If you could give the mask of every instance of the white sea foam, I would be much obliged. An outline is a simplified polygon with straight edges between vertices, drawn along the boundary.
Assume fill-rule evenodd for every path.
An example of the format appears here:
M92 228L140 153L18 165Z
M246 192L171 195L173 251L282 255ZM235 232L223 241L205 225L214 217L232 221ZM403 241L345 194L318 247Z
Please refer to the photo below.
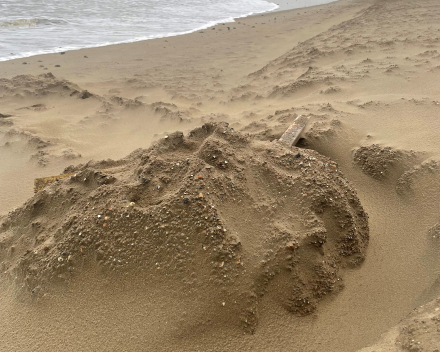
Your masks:
M54 25L67 24L67 22L62 20L52 20L43 18L39 19L37 18L33 18L31 19L22 19L6 20L0 21L0 27L30 27L42 25Z

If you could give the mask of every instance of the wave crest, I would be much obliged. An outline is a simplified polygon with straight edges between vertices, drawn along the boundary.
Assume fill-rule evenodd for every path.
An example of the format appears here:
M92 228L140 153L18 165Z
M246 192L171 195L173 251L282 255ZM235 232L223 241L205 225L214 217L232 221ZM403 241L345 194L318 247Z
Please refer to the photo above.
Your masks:
M49 19L39 18L33 18L31 19L20 19L5 21L0 21L0 27L32 27L42 25L54 25L65 24L69 22L62 20Z

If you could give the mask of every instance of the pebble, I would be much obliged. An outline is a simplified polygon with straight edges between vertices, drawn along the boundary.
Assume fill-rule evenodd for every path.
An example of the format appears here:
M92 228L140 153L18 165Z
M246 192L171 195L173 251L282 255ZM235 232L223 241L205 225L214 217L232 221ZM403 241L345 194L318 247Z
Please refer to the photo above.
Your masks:
M134 202L130 202L129 206L130 204L130 207L134 207L135 205L135 203Z

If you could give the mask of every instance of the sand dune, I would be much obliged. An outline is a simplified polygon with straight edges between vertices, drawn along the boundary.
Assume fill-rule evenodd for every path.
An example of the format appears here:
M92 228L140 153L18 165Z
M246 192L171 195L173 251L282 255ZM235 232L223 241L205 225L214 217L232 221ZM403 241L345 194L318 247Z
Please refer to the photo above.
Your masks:
M36 57L0 63L0 183L0 218L1 308L0 351L22 351L55 348L86 351L114 350L213 351L239 350L266 351L435 351L440 345L438 336L439 254L440 145L438 141L440 102L440 21L440 5L435 0L341 0L331 4L240 19L227 30L221 25L185 36ZM289 150L275 142L300 113L311 119L297 146ZM63 173L70 175L33 195L33 179Z

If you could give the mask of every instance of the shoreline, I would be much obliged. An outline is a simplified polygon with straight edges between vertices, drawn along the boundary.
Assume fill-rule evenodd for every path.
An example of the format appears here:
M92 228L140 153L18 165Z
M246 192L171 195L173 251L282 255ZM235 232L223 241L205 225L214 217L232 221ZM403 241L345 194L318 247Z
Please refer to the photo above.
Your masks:
M326 5L335 2L340 1L338 0L324 0L325 2L320 1L322 0L311 0L316 3L312 4L314 5L303 6L301 7L293 6L295 0L274 0L272 1L266 0L279 6L278 8L270 12L279 12L293 10L297 9L312 8L317 6Z
M235 23L239 20L255 16L260 16L266 14L314 7L337 1L339 0L324 0L329 2L322 4L315 4L303 7L297 7L293 5L293 0L282 0L275 3L268 0L264 0L278 7L276 8L262 12L250 13L234 18L227 18L213 22L210 22L191 30L162 35L160 34L151 36L150 38L128 39L123 41L111 43L106 43L88 46L76 47L65 46L52 49L46 49L44 50L15 55L11 58L3 57L5 58L0 58L0 62L24 59L44 55L75 51L86 49L100 48L115 45L135 43L150 40L169 38L185 35L208 29L218 25L229 23ZM314 2L321 2L321 0L310 0Z
M117 60L124 59L127 55L119 56L119 49L125 51L130 58L131 47L136 53L142 48L159 48L161 43L199 42L197 36L202 33L204 38L212 30L216 29L215 34L223 30L218 24L203 30L199 30L185 34L126 43L105 45L105 46L85 48L68 51L60 58L60 52L35 55L24 58L20 58L4 61L0 61L0 73L4 78L9 78L24 72L35 72L35 67L30 66L41 63L39 62L46 60L53 63L50 68L46 66L39 71L44 74L44 69L48 68L56 75L60 74L67 78L70 75L68 70L64 70L62 65L67 57L72 56L75 60L82 59L84 55L90 58L89 54L95 55L101 51L105 56L110 55L114 56ZM258 30L262 24L266 25L266 19L271 21L280 16L286 17L284 14L291 16L293 20L301 22L309 21L310 15L315 14L324 9L330 9L334 6L339 6L345 8L345 3L351 0L334 0L327 4L310 6L308 12L297 13L295 9L282 8L278 11L267 12L260 14L256 14L245 17L234 23L235 25L244 24L248 26L253 23L252 29ZM298 34L294 36L300 40L304 40L318 33L313 31L309 33L298 27ZM280 41L283 46L281 50L274 45L274 53L270 58L275 58L283 53L291 47ZM246 27L241 26L236 26L237 31ZM318 30L326 27L320 26ZM182 41L177 38L184 38ZM22 65L25 61L27 65ZM74 69L71 65L69 69ZM21 66L17 67L16 64Z

